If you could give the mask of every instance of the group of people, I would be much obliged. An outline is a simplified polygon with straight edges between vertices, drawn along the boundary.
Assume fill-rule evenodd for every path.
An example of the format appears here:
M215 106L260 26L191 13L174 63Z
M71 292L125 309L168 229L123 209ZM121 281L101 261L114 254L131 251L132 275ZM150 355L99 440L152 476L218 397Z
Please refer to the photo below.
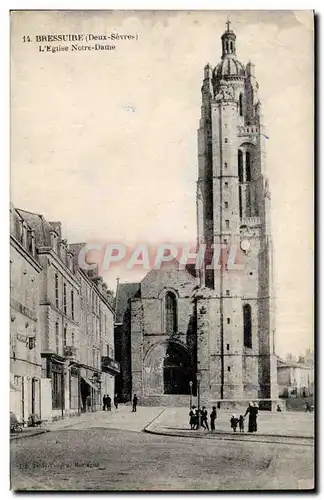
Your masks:
M205 406L202 407L202 409L197 408L193 405L189 413L189 418L190 416L189 422L191 430L195 430L201 427L209 431L208 418L208 412ZM217 417L216 407L214 405L210 414L210 427L211 431L215 430L215 421Z
M103 411L111 411L112 404L112 400L110 396L106 394L103 397ZM132 412L136 412L137 410L138 399L135 393L132 400ZM117 411L119 403L119 398L117 393L114 397L114 405Z
M246 416L248 415L248 432L257 432L257 417L259 408L257 403L250 402L248 407L244 415L232 415L230 419L230 426L234 433L237 429L239 427L240 432L244 432L244 421ZM201 409L192 406L189 413L189 424L191 430L195 430L201 427L209 432L208 417L208 411L204 405ZM215 432L215 421L217 417L217 411L214 405L210 414L210 430Z
M105 394L103 397L103 411L111 411L111 407L112 401L111 397L109 395ZM119 400L117 393L114 397L114 405L117 411L118 408Z
M257 432L257 417L259 408L257 403L250 402L248 407L244 415L239 415L239 417L232 415L230 421L230 425L233 431L236 432L238 426L240 432L244 432L244 420L247 415L249 415L248 426L248 432Z

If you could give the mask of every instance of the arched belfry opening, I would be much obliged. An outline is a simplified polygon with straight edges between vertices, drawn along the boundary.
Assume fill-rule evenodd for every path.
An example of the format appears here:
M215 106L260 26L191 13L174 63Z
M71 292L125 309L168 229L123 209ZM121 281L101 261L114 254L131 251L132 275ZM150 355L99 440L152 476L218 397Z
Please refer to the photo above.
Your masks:
M243 178L243 154L241 150L238 150L238 171L239 183L243 183L244 179Z
M178 328L177 313L177 299L175 293L168 291L165 296L164 303L165 301L165 330L168 335L172 335L177 332Z
M243 114L243 95L244 94L240 93L239 98L239 114L242 118Z
M249 304L245 304L243 308L243 325L244 333L244 346L250 348L252 348L252 316L251 307Z
M163 372L164 394L190 394L190 387L189 383L193 377L193 373L189 354L184 347L174 342L169 342L167 346L166 353L163 363Z
M250 182L251 180L251 153L248 151L246 151L245 159L246 161L246 182Z

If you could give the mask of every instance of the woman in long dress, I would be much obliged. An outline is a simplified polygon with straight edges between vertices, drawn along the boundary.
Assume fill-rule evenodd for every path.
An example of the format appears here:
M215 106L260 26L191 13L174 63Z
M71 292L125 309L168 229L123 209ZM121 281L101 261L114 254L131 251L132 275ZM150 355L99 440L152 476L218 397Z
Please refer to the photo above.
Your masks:
M244 417L248 414L249 414L248 428L248 432L256 432L257 430L257 421L258 409L258 405L255 403L250 402L245 414Z

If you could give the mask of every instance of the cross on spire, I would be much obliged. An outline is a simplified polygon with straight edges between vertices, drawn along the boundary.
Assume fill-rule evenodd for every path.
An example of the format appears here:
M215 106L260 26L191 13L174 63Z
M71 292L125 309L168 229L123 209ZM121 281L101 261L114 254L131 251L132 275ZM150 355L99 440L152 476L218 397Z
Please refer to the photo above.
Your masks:
M226 23L227 27L227 31L230 31L230 27L231 21L230 22L229 18L227 18L227 22Z

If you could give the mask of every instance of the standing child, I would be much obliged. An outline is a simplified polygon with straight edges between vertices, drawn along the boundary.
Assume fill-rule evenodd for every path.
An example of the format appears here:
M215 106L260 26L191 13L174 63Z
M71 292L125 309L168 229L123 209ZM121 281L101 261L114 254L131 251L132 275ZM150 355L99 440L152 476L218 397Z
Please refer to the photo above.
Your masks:
M233 414L230 420L231 428L232 428L234 432L236 432L237 426L239 421Z
M244 432L244 419L243 415L240 415L239 420L239 426L240 432Z

